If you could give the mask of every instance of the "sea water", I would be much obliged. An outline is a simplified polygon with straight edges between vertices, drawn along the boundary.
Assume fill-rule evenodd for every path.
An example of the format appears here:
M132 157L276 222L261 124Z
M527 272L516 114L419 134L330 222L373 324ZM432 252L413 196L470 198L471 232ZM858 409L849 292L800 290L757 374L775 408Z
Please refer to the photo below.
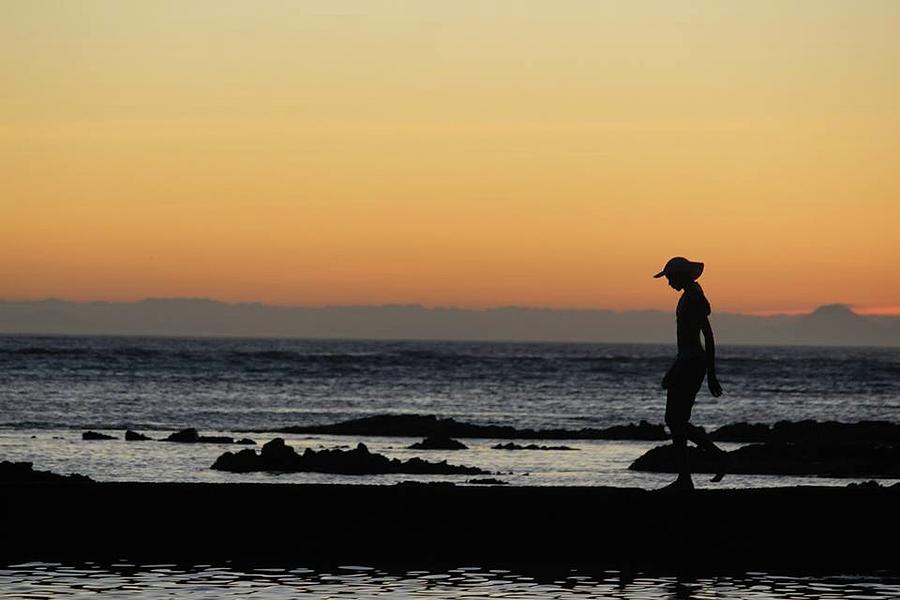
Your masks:
M548 573L523 573L502 569L485 569L467 566L439 571L390 572L364 566L349 565L328 570L303 568L244 568L228 565L204 565L189 567L171 564L137 566L126 563L112 565L29 563L0 568L0 594L5 598L81 598L99 595L103 598L181 599L232 598L380 598L391 599L424 598L452 599L459 598L598 598L648 600L758 600L851 598L876 600L900 597L900 580L890 575L804 576L757 573L688 579L642 576L630 578L615 572L593 573L570 570Z
M535 429L601 427L646 421L661 423L666 399L659 382L673 359L674 347L662 345L349 341L336 340L0 336L0 460L29 460L38 468L64 473L79 472L99 480L162 481L269 481L385 483L411 479L465 482L466 477L229 474L208 469L218 455L236 446L122 441L125 428L137 429L157 439L185 427L267 441L278 434L242 431L327 423L379 414L432 414L478 424L496 424ZM876 419L896 422L900 416L900 349L720 346L717 363L725 395L715 399L703 388L694 410L694 422L710 428L728 423L810 419L849 422ZM416 456L485 468L514 485L609 485L656 487L670 476L627 471L627 466L656 442L554 441L575 448L570 451L503 451L490 448L501 440L466 440L468 452L407 450L413 439L372 436L282 436L297 449L347 447L364 442L371 450L402 459ZM846 484L848 480L729 475L720 485L731 487L807 484ZM82 430L106 431L121 438L108 442L81 441Z

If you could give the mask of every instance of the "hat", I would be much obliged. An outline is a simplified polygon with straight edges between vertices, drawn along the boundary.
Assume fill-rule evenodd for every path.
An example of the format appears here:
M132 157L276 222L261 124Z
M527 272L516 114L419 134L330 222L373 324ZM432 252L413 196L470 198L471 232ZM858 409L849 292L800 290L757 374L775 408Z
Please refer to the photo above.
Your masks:
M689 276L693 280L699 278L703 271L704 267L704 263L700 262L693 262L683 257L672 257L665 265L662 271L652 277L659 278L665 276L669 276L677 274L684 274Z

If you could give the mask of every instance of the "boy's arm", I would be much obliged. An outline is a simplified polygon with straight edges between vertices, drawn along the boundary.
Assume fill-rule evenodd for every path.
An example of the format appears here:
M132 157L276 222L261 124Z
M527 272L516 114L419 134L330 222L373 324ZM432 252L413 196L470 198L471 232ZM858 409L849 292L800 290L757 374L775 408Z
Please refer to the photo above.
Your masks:
M707 380L710 393L715 397L721 396L722 392L722 388L718 381L715 369L715 344L713 332L708 317L704 317L701 324L701 328L704 338L705 351L707 358Z

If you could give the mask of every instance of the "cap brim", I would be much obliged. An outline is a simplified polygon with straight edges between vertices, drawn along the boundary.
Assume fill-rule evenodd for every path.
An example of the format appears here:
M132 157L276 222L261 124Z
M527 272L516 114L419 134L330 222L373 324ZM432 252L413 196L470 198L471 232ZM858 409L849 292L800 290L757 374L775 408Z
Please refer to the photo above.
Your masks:
M704 263L700 262L690 262L687 267L682 269L672 270L667 274L665 270L661 271L653 276L655 278L660 278L669 274L674 275L680 273L682 273L688 276L693 280L698 279L703 272L704 268Z

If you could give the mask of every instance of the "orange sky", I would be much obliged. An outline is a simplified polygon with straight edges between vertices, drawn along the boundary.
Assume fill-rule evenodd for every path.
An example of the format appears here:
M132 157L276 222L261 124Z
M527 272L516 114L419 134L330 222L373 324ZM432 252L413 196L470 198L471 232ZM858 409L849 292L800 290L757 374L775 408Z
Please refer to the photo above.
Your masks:
M671 309L674 294L651 276L674 253L708 262L702 281L716 311L802 311L829 302L847 302L866 312L900 312L900 30L900 2L886 1L624 2L330 1L52 2L25 0L0 4L0 298L134 299L175 295L305 305L407 303L477 307L502 305Z

